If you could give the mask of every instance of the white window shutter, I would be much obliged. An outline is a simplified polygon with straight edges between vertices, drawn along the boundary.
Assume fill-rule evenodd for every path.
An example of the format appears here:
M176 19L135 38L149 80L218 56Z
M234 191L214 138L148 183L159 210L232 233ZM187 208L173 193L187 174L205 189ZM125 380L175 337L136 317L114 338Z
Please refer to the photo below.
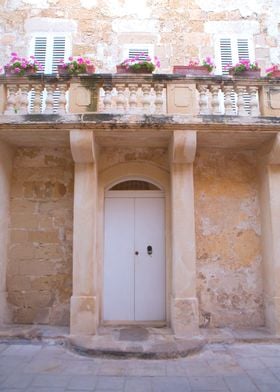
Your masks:
M39 72L44 73L46 64L46 60L47 44L47 37L35 37L34 44L34 50L33 54L38 61L39 61L42 66L42 70Z
M231 39L229 38L221 38L219 42L220 50L220 70L223 75L228 75L228 73L227 66L233 64L232 46Z
M142 48L135 48L131 47L133 48L129 48L128 58L134 58L136 56L140 56L138 57L142 60L149 56L150 56L149 49L144 47Z
M65 36L57 36L53 38L52 58L52 73L56 73L57 71L57 67L61 60L65 61L66 50L66 40Z
M243 60L249 60L253 61L251 58L250 60L249 45L248 39L237 39L237 45L238 57L238 61Z

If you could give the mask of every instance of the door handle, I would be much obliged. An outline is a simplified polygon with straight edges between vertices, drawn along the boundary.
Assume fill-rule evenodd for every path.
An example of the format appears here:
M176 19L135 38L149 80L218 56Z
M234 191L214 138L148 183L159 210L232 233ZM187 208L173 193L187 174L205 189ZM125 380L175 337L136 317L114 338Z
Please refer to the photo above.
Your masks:
M139 255L139 252L137 251L135 251L135 255Z
M149 245L147 247L147 253L148 255L152 255L153 251L152 247L153 246Z

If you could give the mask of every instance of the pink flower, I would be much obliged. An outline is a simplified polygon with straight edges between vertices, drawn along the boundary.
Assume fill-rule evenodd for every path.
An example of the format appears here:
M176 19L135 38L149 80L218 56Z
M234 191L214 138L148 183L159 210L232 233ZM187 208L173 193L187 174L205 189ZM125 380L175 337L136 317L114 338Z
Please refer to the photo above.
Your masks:
M21 69L17 67L15 68L14 69L15 74L16 73L20 73Z
M73 57L71 56L67 59L69 59L69 61L73 61Z

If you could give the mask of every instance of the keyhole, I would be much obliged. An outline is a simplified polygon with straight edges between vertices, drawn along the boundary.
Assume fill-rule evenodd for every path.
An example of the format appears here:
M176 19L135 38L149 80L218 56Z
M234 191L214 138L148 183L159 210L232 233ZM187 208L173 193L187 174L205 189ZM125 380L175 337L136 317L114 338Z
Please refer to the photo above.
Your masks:
M137 251L135 251L135 255L139 255L139 252Z

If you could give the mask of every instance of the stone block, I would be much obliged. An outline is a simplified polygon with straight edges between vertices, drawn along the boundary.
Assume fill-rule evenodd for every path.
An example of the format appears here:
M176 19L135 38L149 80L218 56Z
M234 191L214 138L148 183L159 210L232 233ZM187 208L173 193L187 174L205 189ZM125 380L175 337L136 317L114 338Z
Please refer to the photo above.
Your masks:
M199 316L198 313L198 302L196 298L172 298L171 320L171 324L174 334L179 337L182 336L194 335L194 334L198 333Z
M196 89L194 84L187 85L183 84L168 84L167 87L167 110L168 114L185 114L192 115L196 114L198 109L197 106L197 100Z
M263 86L260 91L259 95L260 99L260 107L261 115L266 116L280 117L280 87L278 86Z
M91 335L96 334L98 325L98 310L96 297L90 296L71 296L71 308L70 331L71 335Z
M30 242L47 243L58 243L60 242L59 237L59 233L56 231L28 231L28 241Z
M87 81L83 83L85 84L71 83L69 91L69 109L71 113L97 112L99 97L99 87L97 82L91 81L92 82Z

